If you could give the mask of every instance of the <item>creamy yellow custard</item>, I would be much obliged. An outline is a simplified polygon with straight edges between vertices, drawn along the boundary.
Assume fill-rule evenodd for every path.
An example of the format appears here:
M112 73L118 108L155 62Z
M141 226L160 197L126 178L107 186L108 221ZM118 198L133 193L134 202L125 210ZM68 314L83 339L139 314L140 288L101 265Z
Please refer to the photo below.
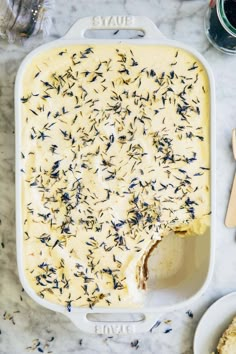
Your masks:
M22 87L22 194L24 241L24 265L27 278L35 292L44 299L67 306L69 311L72 306L101 306L126 307L138 305L143 299L139 294L145 295L146 267L147 257L158 241L171 231L184 235L203 234L209 224L210 205L209 186L209 85L207 75L201 63L191 54L184 50L166 46L148 46L128 45L119 43L110 45L73 45L51 49L35 57L25 71Z

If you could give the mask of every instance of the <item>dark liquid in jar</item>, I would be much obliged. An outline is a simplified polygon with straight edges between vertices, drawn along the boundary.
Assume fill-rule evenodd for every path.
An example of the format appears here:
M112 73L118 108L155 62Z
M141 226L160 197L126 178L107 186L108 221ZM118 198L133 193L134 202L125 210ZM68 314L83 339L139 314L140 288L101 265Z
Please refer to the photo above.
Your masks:
M235 29L236 29L236 0L226 0L224 4L224 8L226 16L228 20Z
M210 16L208 33L213 42L218 46L223 49L226 49L232 52L236 51L236 36L234 36L227 31L222 25L218 17L216 6L215 7L211 9L211 13ZM236 29L236 0L225 0L224 4L224 8L225 14L228 20L232 26Z

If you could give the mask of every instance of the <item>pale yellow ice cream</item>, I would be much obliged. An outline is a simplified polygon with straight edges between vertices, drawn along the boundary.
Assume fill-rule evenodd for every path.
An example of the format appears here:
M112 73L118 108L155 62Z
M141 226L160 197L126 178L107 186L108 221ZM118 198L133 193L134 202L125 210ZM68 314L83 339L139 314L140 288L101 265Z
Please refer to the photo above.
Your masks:
M149 250L159 240L172 229L182 235L203 234L208 226L210 209L209 184L209 87L207 74L196 58L186 51L166 46L144 46L120 44L105 45L73 45L49 50L35 57L25 71L22 89L22 193L24 240L24 260L26 276L36 293L50 301L64 305L70 306L135 306L141 286L145 285L144 262Z

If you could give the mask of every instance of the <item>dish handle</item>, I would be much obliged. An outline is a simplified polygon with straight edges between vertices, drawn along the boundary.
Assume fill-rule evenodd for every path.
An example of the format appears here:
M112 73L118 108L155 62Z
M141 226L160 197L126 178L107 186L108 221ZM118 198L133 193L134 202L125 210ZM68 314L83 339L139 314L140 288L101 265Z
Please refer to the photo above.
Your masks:
M92 17L85 17L77 20L68 31L63 38L66 39L85 39L85 32L88 30L102 30L107 29L117 30L121 29L132 30L140 30L144 32L144 36L138 40L149 39L164 39L165 37L156 26L150 19L144 16L96 16Z
M153 313L147 313L143 314L143 319L136 321L132 320L128 321L111 321L89 320L86 313L71 313L66 314L69 318L75 325L78 329L84 332L94 334L102 334L107 335L141 333L147 332L159 322L158 318L161 314ZM102 312L100 315L102 318ZM121 315L119 312L119 317Z

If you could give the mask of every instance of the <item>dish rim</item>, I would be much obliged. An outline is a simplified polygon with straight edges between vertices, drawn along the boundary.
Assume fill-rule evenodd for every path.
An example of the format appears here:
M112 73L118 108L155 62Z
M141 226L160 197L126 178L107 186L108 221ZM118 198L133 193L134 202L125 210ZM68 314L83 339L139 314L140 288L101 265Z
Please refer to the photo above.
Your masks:
M201 62L207 74L209 82L210 124L210 152L211 174L210 180L211 200L211 211L210 238L210 249L208 273L202 286L196 293L185 300L176 304L161 306L158 308L154 307L120 308L97 307L95 311L87 307L72 307L74 313L92 313L96 312L103 313L131 313L144 312L148 313L155 312L164 312L178 309L189 304L195 300L205 291L208 286L212 276L215 256L215 242L214 238L215 228L215 87L213 74L209 64L204 57L193 48L181 42L164 38L154 39L127 39L123 40L117 39L92 39L88 38L70 39L64 37L42 45L30 52L23 60L18 70L15 82L15 125L16 129L15 144L15 172L16 194L16 233L17 255L17 262L19 277L23 287L29 296L38 303L43 306L54 311L63 313L69 315L65 307L61 305L40 298L31 287L26 278L23 263L23 237L21 183L20 165L21 129L21 107L20 103L21 93L21 86L24 72L31 60L37 55L54 48L73 44L80 45L92 45L121 44L147 46L145 45L169 46L185 50L194 56Z

